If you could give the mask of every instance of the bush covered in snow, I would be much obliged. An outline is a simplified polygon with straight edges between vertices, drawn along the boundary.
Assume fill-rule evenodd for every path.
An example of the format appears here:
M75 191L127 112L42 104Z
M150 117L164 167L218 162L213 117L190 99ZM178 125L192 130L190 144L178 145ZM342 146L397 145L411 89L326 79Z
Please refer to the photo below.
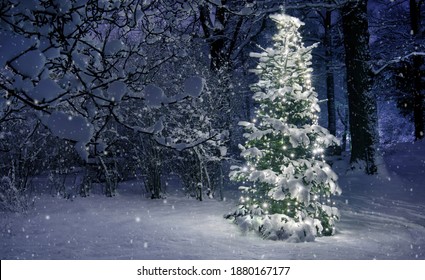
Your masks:
M29 197L25 190L20 190L16 184L14 176L3 176L0 180L0 211L20 212L24 212L28 210L32 206L33 202Z

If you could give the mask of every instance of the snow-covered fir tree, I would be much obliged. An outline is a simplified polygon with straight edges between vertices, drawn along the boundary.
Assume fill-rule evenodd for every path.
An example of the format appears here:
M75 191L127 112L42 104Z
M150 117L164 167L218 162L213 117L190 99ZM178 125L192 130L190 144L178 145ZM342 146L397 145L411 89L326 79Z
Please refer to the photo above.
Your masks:
M298 30L303 23L296 18L283 14L275 14L270 17L276 23L278 31L273 38L274 46L259 53L252 53L251 56L259 59L258 65L252 71L258 75L259 81L252 86L255 101L259 104L252 122L239 122L248 131L244 135L247 141L244 146L240 146L246 165L242 166L233 166L230 175L231 179L243 182L240 204L236 212L227 216L232 219L244 230L258 230L264 238L276 240L286 240L296 242L314 240L315 236L330 235L335 234L335 223L339 218L338 211L330 197L341 192L337 184L337 176L324 159L324 151L326 147L337 144L338 140L324 128L318 125L318 113L320 109L318 105L317 94L311 84L311 51L314 46L304 47L301 36Z

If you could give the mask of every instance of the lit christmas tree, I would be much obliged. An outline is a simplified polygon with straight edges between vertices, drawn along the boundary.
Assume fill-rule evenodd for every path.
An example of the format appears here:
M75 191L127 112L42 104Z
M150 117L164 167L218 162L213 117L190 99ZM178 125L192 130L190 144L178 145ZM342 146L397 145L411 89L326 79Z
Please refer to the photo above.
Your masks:
M337 139L324 128L318 125L318 113L320 109L318 105L317 94L311 84L311 49L316 46L304 47L298 29L303 23L297 19L283 14L277 14L270 17L277 24L278 32L273 38L274 45L260 53L252 53L251 56L259 59L259 65L252 71L258 75L259 81L252 86L254 98L259 104L255 118L250 122L239 122L248 132L244 135L247 140L245 147L241 145L242 155L247 162L245 166L233 166L230 175L231 179L244 182L240 188L242 192L238 211L226 217L231 218L244 230L257 230L267 239L285 239L296 242L314 240L315 236L330 235L335 234L335 223L339 218L338 210L334 206L330 196L341 193L337 183L337 176L325 161L323 153L325 148L338 143Z

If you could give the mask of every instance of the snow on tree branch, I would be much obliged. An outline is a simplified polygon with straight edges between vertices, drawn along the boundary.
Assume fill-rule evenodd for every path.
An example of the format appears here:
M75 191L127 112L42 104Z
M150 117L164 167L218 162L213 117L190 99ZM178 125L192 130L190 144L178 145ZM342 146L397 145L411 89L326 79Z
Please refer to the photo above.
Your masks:
M384 65L377 69L372 69L372 73L375 75L377 75L379 74L388 67L393 64L395 64L406 60L412 57L417 56L425 56L425 52L412 52L407 55L400 57L395 58L385 63Z

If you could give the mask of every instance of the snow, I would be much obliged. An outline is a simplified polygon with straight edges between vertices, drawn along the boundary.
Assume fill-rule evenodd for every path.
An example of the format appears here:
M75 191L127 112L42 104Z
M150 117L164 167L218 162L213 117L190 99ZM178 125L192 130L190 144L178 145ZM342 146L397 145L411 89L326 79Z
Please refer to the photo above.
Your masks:
M27 50L32 46L36 44L36 39L32 38L27 38L19 36L12 32L5 30L0 30L0 68L4 68L7 62L18 56L20 54Z
M17 89L17 90L21 90L25 92L31 92L34 88L34 86L31 80L29 79L23 79L22 76L17 75L14 77L13 86L13 87Z
M143 92L146 105L153 108L158 108L162 106L162 104L166 103L168 100L163 90L159 87L155 85L151 84L145 87Z
M50 79L42 79L33 90L28 93L28 96L39 102L44 101L44 102L48 102L53 100L65 91L57 84L57 83Z
M43 177L34 179L39 193L33 211L26 214L2 213L0 228L0 259L7 259L421 259L425 259L425 190L422 185L425 178L425 143L401 144L385 151L381 174L377 176L367 176L354 172L347 172L347 159L333 161L333 168L338 174L343 193L336 201L341 214L341 220L337 225L337 234L331 237L316 238L314 242L298 243L264 240L252 232L241 232L236 225L223 218L223 214L233 211L240 193L234 187L228 187L225 193L226 201L208 200L201 202L185 197L181 192L178 180L174 178L167 179L169 187L166 202L145 198L142 183L133 181L120 184L118 196L110 199L96 192L87 198L76 197L68 200L50 196ZM297 225L288 225L295 229Z
M88 160L89 154L87 149L86 146L87 143L85 142L77 142L74 147L77 153L80 157L82 159L87 162Z
M108 90L107 91L112 101L116 101L117 102L121 101L122 97L126 94L127 90L127 86L124 82L120 81L114 81L108 86Z
M239 15L249 15L253 13L253 9L252 8L247 6L247 7L242 8L239 12Z
M82 69L84 69L86 68L88 64L86 60L86 57L82 54L77 52L73 52L72 55L73 63L77 66Z
M114 55L120 51L124 49L125 45L124 44L121 40L112 40L108 42L107 42L105 46L105 54L108 55Z
M61 138L75 141L80 142L89 142L92 136L93 130L87 119L81 116L74 116L58 111L54 111L49 117L47 121L46 125L51 131L53 135Z
M88 158L88 153L86 149L86 144L91 140L94 131L93 126L89 123L87 119L81 116L76 116L70 115L66 113L58 111L54 111L51 115L46 118L42 118L43 122L49 129L53 135L63 139L71 140L77 142L75 145L75 148L77 152L82 159L87 160Z
M209 1L215 5L220 6L218 7L222 6L221 0L210 0L212 1Z
M191 77L185 80L184 84L184 88L185 92L188 96L195 97L199 97L201 94L204 88L205 84L205 79L204 79L200 77L194 76L195 77Z
M164 126L163 122L163 118L161 117L160 119L155 122L155 124L150 127L149 127L143 131L145 131L155 134L159 133L163 130Z
M16 59L12 61L11 65L15 70L24 76L31 78L38 76L42 71L46 62L46 57L38 50L31 50L21 55Z
M263 156L263 152L257 148L255 147L254 147L246 149L244 148L241 153L241 156L246 157L251 157L256 158L261 157Z
M221 146L219 147L220 155L221 157L225 157L227 154L227 147L223 146Z
M60 57L61 53L60 55L60 51L61 49L60 48L50 47L49 49L43 52L44 56L48 59L52 59Z

